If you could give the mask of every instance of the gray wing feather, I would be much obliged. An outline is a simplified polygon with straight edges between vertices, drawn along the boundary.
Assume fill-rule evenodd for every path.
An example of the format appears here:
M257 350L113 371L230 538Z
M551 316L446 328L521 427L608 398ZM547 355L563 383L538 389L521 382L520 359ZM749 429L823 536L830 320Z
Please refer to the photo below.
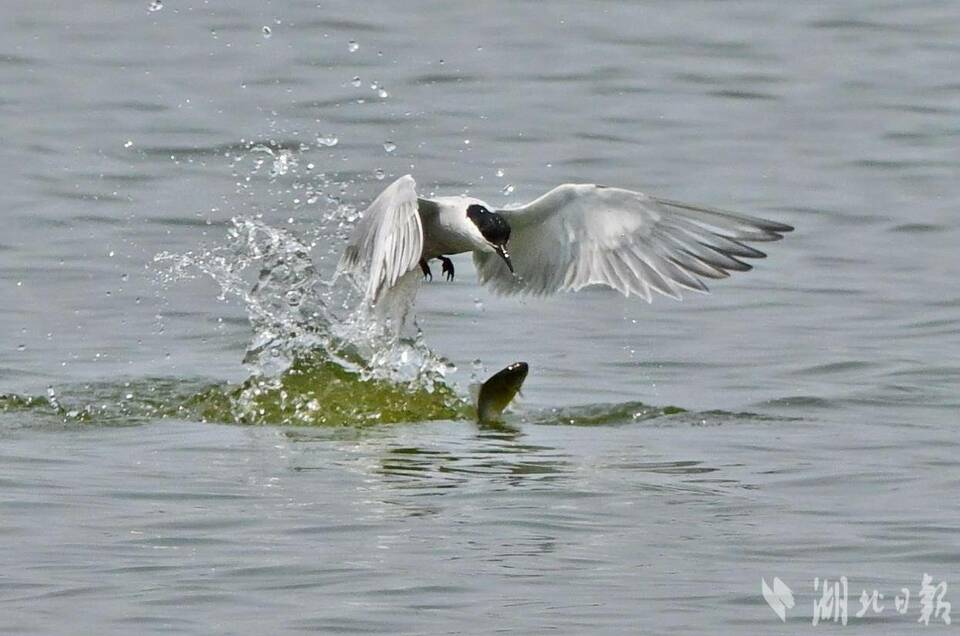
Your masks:
M626 295L639 295L650 301L654 292L679 299L683 290L708 292L703 280L729 277L729 271L748 271L752 266L740 259L763 258L766 254L745 243L779 240L792 226L736 213L659 198L632 191L589 184L565 184L554 189L529 204L499 211L512 227L510 250L517 276L512 275L497 255L482 253L473 254L481 282L501 294L531 294L540 295L598 285L608 286Z
M423 234L416 192L416 183L410 175L405 175L389 186L373 201L352 233L338 266L339 271L366 276L365 297L371 302L376 302L384 290L395 285L404 274L416 267L422 254Z

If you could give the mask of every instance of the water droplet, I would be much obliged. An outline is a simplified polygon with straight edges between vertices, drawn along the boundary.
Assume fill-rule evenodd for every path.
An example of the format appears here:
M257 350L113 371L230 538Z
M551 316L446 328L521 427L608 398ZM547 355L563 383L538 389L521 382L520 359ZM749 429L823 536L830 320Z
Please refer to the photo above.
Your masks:
M379 83L377 81L373 81L370 85L370 90L375 91L377 91L380 87Z
M21 344L17 346L17 350L21 352L25 351L26 350L26 346L25 344Z
M477 379L483 375L484 371L484 366L481 359L477 358L471 362L471 374L474 379Z
M377 169L374 174L377 180L383 180L386 176L385 172L381 169Z
M132 140L127 140L124 144L124 148L129 148L133 146L133 144Z
M268 38L272 35L272 31L270 27L268 26L263 26L262 29L263 37Z
M480 298L475 298L473 302L474 302L475 309L478 311L483 311L484 307L483 303Z
M496 172L496 176L501 178L503 177L505 173L503 169L498 169Z
M388 153L393 153L397 149L397 145L392 141L388 140L383 143L384 150Z
M289 305L294 307L299 305L302 300L302 294L297 290L291 290L286 293L285 297L286 301Z
M384 89L380 88L377 93L378 95L381 99L385 99L389 97L389 93Z
M501 193L504 195L509 195L513 193L515 189L515 185L509 184L502 188Z
M469 145L471 143L470 140L471 139L464 139L464 143L465 145Z
M322 146L328 147L332 147L337 145L339 140L337 136L333 134L321 134L316 137L316 143Z
M354 40L350 40L348 43L348 51L352 53L355 52L360 48L358 43Z
M355 87L359 88L362 84L362 80L359 76L355 76L351 81L351 84Z
M163 4L162 0L152 0L148 5L148 11L155 12L159 11L163 9Z
M296 161L287 150L283 150L273 160L270 175L272 177L281 176L287 174L292 165L296 165Z

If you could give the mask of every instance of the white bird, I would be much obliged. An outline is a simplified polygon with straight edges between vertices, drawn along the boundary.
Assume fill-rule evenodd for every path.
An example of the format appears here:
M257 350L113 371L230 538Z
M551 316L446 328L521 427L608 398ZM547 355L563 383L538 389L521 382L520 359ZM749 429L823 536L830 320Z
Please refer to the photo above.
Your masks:
M701 279L727 278L730 272L752 269L740 258L761 258L766 255L744 243L779 240L792 226L735 213L668 200L628 190L592 184L562 184L526 205L494 210L480 199L464 196L418 198L414 179L409 174L396 180L373 201L354 230L342 257L337 271L366 275L366 299L373 303L406 274L419 266L425 277L431 277L428 261L438 258L449 281L455 274L449 255L471 252L481 281L496 293L543 295L595 285L608 286L627 296L635 294L650 302L654 291L679 300L682 290L709 291Z

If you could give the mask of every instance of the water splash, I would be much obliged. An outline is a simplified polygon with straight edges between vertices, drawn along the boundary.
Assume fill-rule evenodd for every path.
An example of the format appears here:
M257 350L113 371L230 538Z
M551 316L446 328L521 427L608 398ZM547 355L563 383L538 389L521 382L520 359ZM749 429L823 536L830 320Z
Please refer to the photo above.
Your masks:
M338 137L334 134L330 133L324 133L316 135L316 141L318 145L326 147L333 147L337 145L339 141Z
M363 282L343 277L329 281L322 279L310 256L310 246L286 229L276 228L254 218L234 217L225 244L210 249L180 254L162 252L155 257L160 282L166 285L200 275L210 277L220 288L219 299L239 299L245 308L252 330L252 338L244 360L256 377L277 378L286 371L300 358L322 352L328 360L364 378L411 384L430 390L452 370L452 366L435 355L426 345L413 317L413 300L419 285L419 277L407 276L373 308L365 305L362 296ZM342 223L336 211L319 219L339 228Z

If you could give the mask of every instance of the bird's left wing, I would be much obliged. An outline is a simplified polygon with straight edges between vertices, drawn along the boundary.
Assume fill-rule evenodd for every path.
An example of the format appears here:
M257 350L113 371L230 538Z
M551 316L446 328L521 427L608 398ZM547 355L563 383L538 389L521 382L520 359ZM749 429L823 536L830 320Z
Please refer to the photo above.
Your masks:
M745 271L752 268L740 258L759 258L765 255L744 242L777 240L790 226L749 216L661 199L630 190L587 184L565 184L523 206L498 211L512 227L509 248L516 275L512 274L496 254L473 253L480 280L500 294L526 293L539 295L603 284L628 296L635 293L650 301L653 291L679 299L681 289L708 291L701 278L724 278L732 271Z
M373 304L378 300L383 291L395 285L403 275L417 266L422 253L423 233L416 191L416 184L412 176L407 175L398 179L384 190L370 205L354 230L340 260L338 271L367 275L365 298Z

